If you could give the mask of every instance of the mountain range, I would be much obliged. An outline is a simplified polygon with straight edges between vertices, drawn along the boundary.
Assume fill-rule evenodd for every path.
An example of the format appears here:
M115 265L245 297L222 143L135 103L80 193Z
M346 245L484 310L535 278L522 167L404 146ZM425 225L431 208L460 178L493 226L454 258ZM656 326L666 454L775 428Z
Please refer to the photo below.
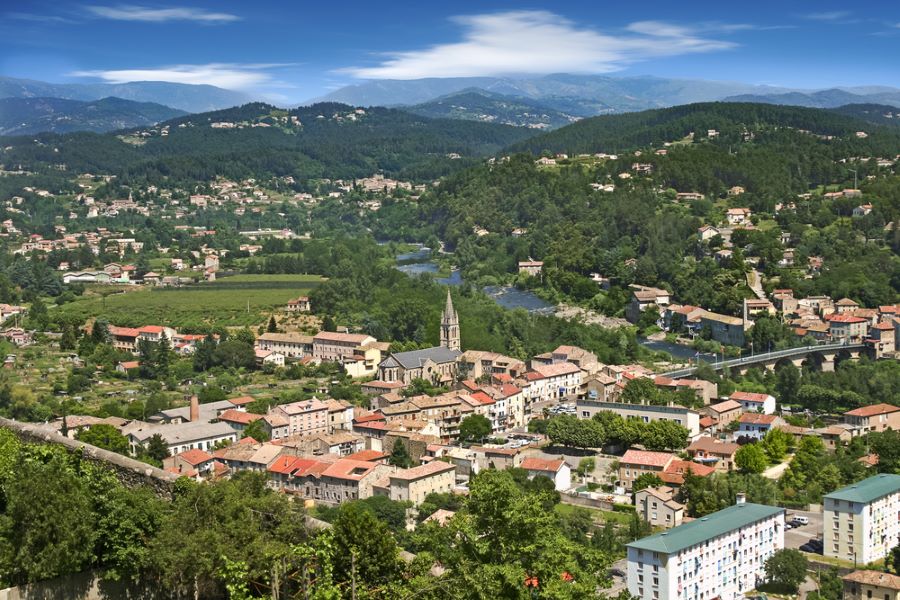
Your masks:
M75 131L85 131L102 132L150 125L189 113L156 103L131 101L113 97L93 101L85 101L55 98L0 98L0 135L21 135L48 132L64 133Z
M833 108L853 104L876 104L900 107L900 90L895 88L879 87L872 87L859 88L835 88L811 92L791 92L779 94L744 94L727 97L725 101L763 103L801 106L817 108Z
M404 108L408 112L432 118L444 118L488 122L537 129L553 129L567 125L577 121L579 117L549 108L527 98L501 95L476 88L472 88L435 99L428 102Z
M54 98L89 101L112 97L139 102L150 102L160 104L186 112L204 112L238 105L248 102L251 98L243 93L207 85L184 84L155 81L132 82L120 84L58 84L32 80L0 77L0 98Z

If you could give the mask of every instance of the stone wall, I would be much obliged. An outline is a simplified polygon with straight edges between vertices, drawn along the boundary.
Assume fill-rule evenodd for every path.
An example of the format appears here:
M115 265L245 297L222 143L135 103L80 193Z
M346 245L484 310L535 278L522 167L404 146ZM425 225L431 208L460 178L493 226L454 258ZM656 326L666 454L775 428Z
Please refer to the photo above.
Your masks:
M158 496L170 499L178 476L134 459L68 438L47 429L45 425L18 422L0 417L0 427L11 431L24 442L57 444L64 447L70 452L79 452L84 459L101 465L112 470L123 485L130 487L146 486L154 490Z

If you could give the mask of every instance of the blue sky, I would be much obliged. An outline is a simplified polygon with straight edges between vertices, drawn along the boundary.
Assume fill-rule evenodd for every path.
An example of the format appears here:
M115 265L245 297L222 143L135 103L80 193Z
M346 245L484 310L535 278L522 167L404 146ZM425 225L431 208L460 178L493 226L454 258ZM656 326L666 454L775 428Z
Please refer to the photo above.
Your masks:
M163 3L45 0L0 1L0 75L58 82L113 82L151 80L204 83L245 91L253 96L283 103L300 102L345 85L371 79L404 79L453 76L534 75L567 72L728 80L800 88L863 85L900 86L900 3L885 0L848 2L731 2L681 1L610 2L605 0L557 2L434 2L430 0L383 2L236 1Z

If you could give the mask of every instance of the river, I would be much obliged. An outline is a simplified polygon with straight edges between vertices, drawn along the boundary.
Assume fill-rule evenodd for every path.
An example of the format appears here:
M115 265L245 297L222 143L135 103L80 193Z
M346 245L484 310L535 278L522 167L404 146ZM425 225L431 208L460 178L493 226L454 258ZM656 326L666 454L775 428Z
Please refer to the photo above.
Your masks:
M554 315L555 307L530 291L518 289L514 286L486 286L481 290L490 297L499 305L508 309L522 308L531 313L547 315ZM397 255L397 269L412 276L423 274L438 274L439 266L430 259L432 251L424 246L416 251ZM698 354L692 347L676 344L662 340L651 340L639 337L638 342L647 349L656 352L664 352L681 361L696 360L712 363L716 362L716 355L708 353ZM434 278L437 282L446 285L461 285L463 281L460 270L453 270L448 278Z

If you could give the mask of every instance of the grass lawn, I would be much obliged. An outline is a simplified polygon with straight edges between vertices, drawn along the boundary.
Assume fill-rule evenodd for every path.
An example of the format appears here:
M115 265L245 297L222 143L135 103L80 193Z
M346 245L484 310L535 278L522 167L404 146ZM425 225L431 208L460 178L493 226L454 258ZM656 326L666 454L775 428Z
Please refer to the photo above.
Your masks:
M113 324L124 326L139 326L147 324L162 324L180 328L200 327L204 325L227 326L259 325L269 314L281 308L292 298L307 294L322 281L321 277L313 275L236 275L209 283L205 282L178 288L141 288L104 296L90 290L83 297L57 309L61 314L74 316L82 322L93 316L104 316Z

